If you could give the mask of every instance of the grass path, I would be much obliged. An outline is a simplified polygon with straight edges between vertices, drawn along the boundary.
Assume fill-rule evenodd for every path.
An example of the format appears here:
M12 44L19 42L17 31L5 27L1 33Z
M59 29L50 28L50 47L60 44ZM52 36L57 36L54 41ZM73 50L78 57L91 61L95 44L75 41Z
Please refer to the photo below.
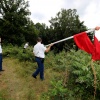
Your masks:
M9 58L5 58L3 61L3 69L6 71L0 72L1 76L0 74L0 96L4 99L0 99L1 100L40 100L40 96L42 93L47 91L50 83L50 81L54 73L51 73L53 72L49 69L45 71L46 80L42 81L39 78L39 76L37 77L38 79L34 79L31 75L33 71L30 72L27 77L22 77L24 76L20 77L20 74L19 76L18 71L23 72L22 70L23 70L19 61L18 63L18 60Z

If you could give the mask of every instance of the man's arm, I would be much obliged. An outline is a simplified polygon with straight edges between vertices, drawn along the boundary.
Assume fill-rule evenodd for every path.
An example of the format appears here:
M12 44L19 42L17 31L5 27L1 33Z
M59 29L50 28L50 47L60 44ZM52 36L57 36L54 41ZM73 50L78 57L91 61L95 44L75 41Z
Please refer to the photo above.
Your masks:
M51 48L51 46L55 45L52 43L48 46L50 47L46 47L48 48L44 51L46 52L49 52Z

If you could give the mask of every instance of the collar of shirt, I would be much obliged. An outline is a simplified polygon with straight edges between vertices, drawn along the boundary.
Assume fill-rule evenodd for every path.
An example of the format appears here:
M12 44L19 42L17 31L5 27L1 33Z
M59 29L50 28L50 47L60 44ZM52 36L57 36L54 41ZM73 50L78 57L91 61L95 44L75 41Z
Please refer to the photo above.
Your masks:
M37 42L37 44L41 44L41 42Z

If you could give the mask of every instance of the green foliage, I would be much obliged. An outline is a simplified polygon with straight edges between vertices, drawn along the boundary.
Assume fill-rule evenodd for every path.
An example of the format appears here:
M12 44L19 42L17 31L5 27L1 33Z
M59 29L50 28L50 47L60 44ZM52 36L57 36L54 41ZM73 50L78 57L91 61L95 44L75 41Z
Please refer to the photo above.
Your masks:
M28 61L33 62L34 60L34 56L32 50L31 51L28 49L26 49L25 53L21 52L19 52L18 60L19 59L21 61Z
M7 46L3 46L3 57L8 57L15 56L16 54L16 57L19 51L20 51L17 46L9 45Z
M94 87L94 78L90 63L91 59L90 57L92 56L80 50L77 52L76 52L72 50L69 54L68 52L67 58L68 56L68 60L71 60L69 69L70 73L68 86L69 85L71 87L73 87L74 84L74 88L72 88L75 93L75 95L76 93L79 98L80 96L82 100L86 99L90 96L89 100L91 100L91 96L93 99ZM100 77L98 77L99 74L100 73L100 69L98 64L99 63L95 62L94 66L95 68L96 73L97 71L97 79L98 83L97 84L97 90L99 89L100 87L100 85L98 85L100 81L99 82L98 80L100 80ZM96 98L96 100L100 99L99 98L99 96L100 90L98 91L97 91ZM99 72L98 74L98 70ZM78 95L77 93L78 91Z
M60 9L62 10L58 12L55 18L51 18L50 23L51 23L50 27L52 32L51 33L49 36L51 36L48 38L52 37L51 39L53 40L50 42L54 42L68 37L76 34L77 33L87 30L86 29L85 25L84 27L84 22L82 22L79 20L79 16L77 14L77 10L75 9L71 9L65 10L67 9ZM74 43L72 39L70 40L66 42L67 41L57 44L56 43L56 47L55 45L57 51L65 49L67 50L66 45L70 45L69 46L71 49Z
M39 36L41 36L43 40L43 43L46 44L57 41L64 38L71 36L75 34L86 30L86 26L84 26L84 22L81 22L79 19L79 17L76 12L78 11L75 9L71 9L65 10L67 9L60 9L62 10L58 12L55 18L51 18L50 23L50 28L48 27L44 24L42 23L41 25L39 22L35 24L31 21L29 17L30 13L30 12L28 9L29 5L27 4L29 3L24 0L1 0L0 5L0 12L1 16L0 21L0 36L2 36L3 43L10 43L14 45L17 44L15 45L21 46L23 43L28 42L32 45L34 45L36 42L36 38ZM65 47L68 46L72 48L73 44L73 40L69 40L69 41L66 42L66 41L55 45L53 49L57 52L58 52L64 49L66 50L70 50L69 49Z
M94 97L94 78L90 63L91 59L91 55L88 54L80 50L79 49L76 53L74 50L72 50L68 52L63 52L59 54L56 57L55 55L55 59L61 58L60 59L60 60L55 60L55 62L57 61L57 63L53 65L56 66L58 66L58 64L61 65L59 64L63 65L65 63L67 66L65 71L65 73L67 69L68 74L69 72L66 82L65 81L61 81L62 79L53 80L51 84L52 84L51 88L47 93L42 95L44 99L45 97L48 100L52 100L50 99L57 100L55 99L59 100L58 98L59 96L60 100L92 100ZM94 61L95 72L96 70L97 82L96 95L95 99L98 100L99 100L100 96L99 93L100 95L100 67L99 63L100 63L99 61L95 62ZM59 72L61 72L60 69ZM63 84L65 83L66 85ZM66 76L65 77L66 79Z
M14 46L12 45L7 45L9 46L4 46L3 49L3 57L10 57L17 58L21 61L26 61L33 62L34 60L34 56L32 52L32 47L27 48L24 53L23 50L24 50L23 47Z
M50 68L53 72L57 72L61 75L59 77L55 77L55 73L54 75L54 79L51 82L50 89L49 87L48 92L42 94L44 95L41 96L41 100L92 100L94 95L94 78L90 63L91 59L91 55L88 54L80 50L77 51L77 52L73 50L68 51L70 52L66 52L64 51L56 55L53 54L53 52L46 54L45 64L46 68ZM8 45L10 46L3 47L3 56L5 57L9 57L18 58L19 61L21 61L22 66L18 68L18 66L16 67L16 71L14 72L17 72L19 76L25 77L25 78L29 76L32 71L37 65L35 65L34 61L34 57L32 51L32 47L27 48L24 54L23 52L23 48L21 47L15 46L14 48L12 45ZM99 100L100 96L100 61L95 61L94 63L94 67L96 72L97 80L96 96L96 100ZM30 92L27 96L27 98L32 98L33 100L33 95L31 89ZM63 76L65 75L61 73L66 73L69 75L67 76Z
M67 67L66 59L65 55L66 57L66 52L64 51L62 52L57 55L55 55L55 57L51 63L51 64L53 67L52 66L53 70L61 72L61 71L65 71Z
M49 92L48 93L45 93L42 95L42 99L41 100L66 100L66 97L67 97L67 89L63 87L63 85L62 85L62 80L59 80L58 82L57 80L55 81L55 80L51 81L51 89L48 90ZM57 82L56 82L57 81Z
M0 12L1 16L0 21L0 36L2 36L3 43L10 43L14 45L15 45L15 44L20 46L25 42L30 40L31 42L30 41L31 45L33 41L34 44L34 37L35 39L37 35L36 31L37 33L37 31L34 26L33 22L30 20L28 16L30 15L30 13L28 9L29 6L27 1L23 0L1 0L0 3Z

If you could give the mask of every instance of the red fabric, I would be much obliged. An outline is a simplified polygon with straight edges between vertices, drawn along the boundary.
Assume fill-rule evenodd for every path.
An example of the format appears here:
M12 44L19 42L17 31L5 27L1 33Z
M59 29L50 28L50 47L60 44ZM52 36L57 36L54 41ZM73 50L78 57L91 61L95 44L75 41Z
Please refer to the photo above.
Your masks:
M92 54L92 59L95 60L100 60L100 43L96 37L94 35L94 52Z
M81 49L92 55L92 59L95 60L100 60L100 43L96 37L94 35L94 44L92 43L88 36L86 32L84 32L74 35L74 40L77 46Z
M92 43L87 35L87 33L85 32L84 32L74 35L74 40L77 46L81 49L85 51L90 54L92 54L93 50L93 46L94 47Z

